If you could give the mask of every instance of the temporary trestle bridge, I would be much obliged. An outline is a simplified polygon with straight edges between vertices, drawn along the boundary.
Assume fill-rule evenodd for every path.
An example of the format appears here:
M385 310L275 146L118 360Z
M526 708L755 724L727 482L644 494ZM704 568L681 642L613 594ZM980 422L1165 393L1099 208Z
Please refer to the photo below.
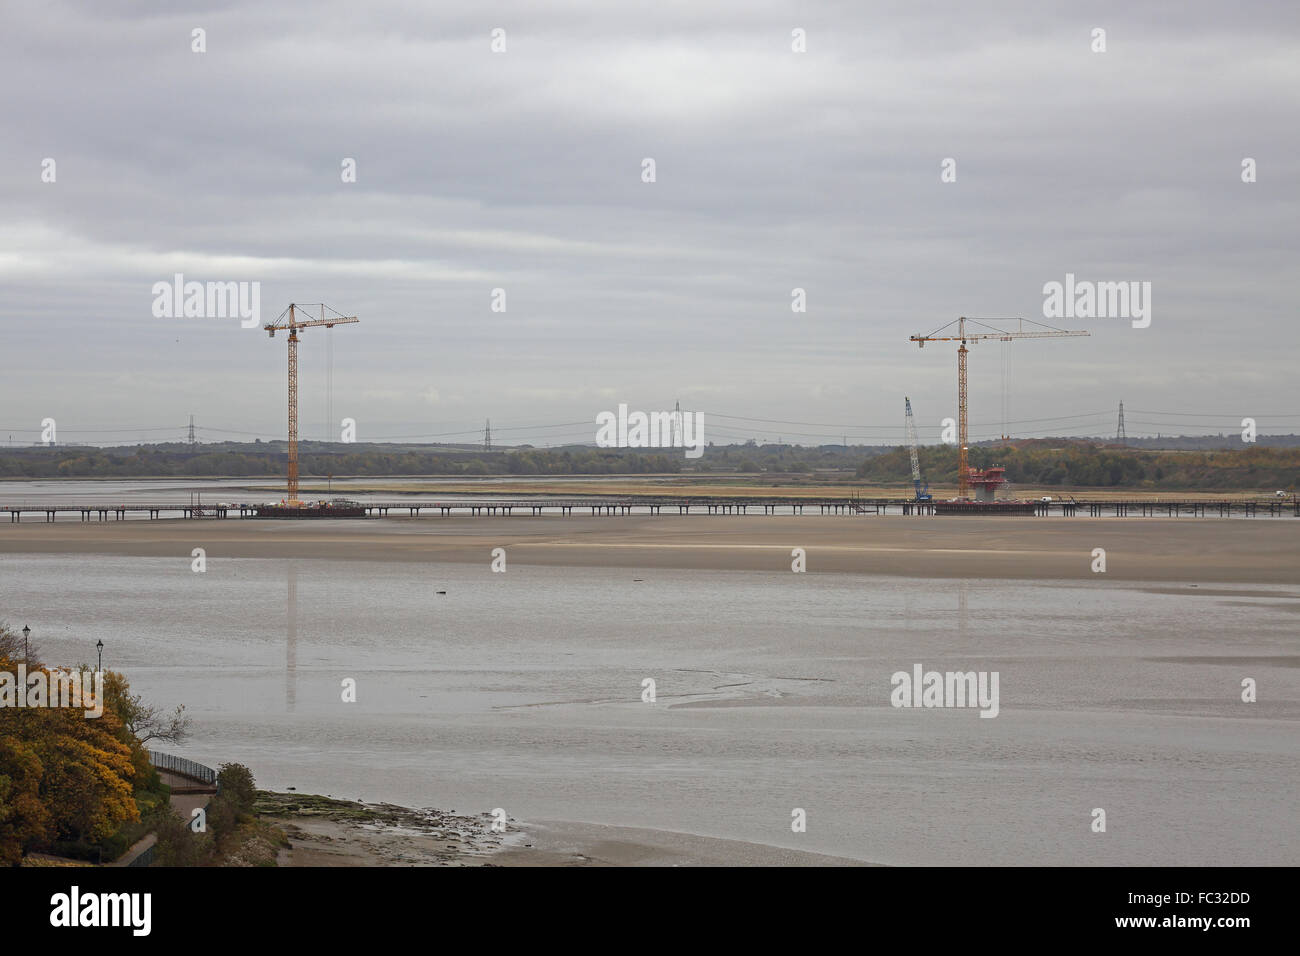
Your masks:
M475 516L556 515L587 514L598 516L676 513L682 515L813 514L936 515L964 513L953 509L962 503L899 497L707 496L597 495L578 497L526 496L356 502L351 503L367 517ZM1179 499L1156 500L1094 499L1012 502L1022 508L1018 513L1038 516L1193 517L1300 517L1300 497L1217 500ZM267 504L198 503L190 502L48 503L0 504L0 514L8 514L10 523L19 523L25 515L53 522L61 515L76 516L83 522L120 520L131 518L267 518ZM987 515L992 512L985 506L970 513Z

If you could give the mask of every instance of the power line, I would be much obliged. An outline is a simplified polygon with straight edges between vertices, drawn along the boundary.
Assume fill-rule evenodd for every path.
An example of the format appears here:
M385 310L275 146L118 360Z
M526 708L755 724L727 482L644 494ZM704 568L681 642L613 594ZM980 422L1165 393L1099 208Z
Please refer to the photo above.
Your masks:
M1127 424L1183 434L1199 431L1211 435L1235 430L1241 417L1235 413L1175 412L1124 409L1122 401L1120 417L1107 419L1109 413L1097 412L972 424L978 440L985 440L984 428L999 429L987 438L1007 435L1009 424L1021 427L1029 437L1101 437L1107 435L1106 422L1111 421L1116 442L1128 441ZM775 435L822 444L846 444L851 440L867 444L898 443L905 425L813 422L734 415L707 411L697 413L711 420L705 423L706 433L726 438L771 440ZM63 437L103 443L162 432L184 435L176 439L196 446L204 435L211 441L253 437L273 441L285 441L283 434L197 425L192 414L187 425L123 426L110 428L60 429ZM563 444L591 444L594 439L594 419L561 423L497 425L498 440L503 433L513 436L513 441L548 448ZM489 419L482 430L467 428L431 433L401 433L367 436L368 442L431 442L472 445L476 436L482 436L484 449L491 450L492 427ZM1299 418L1300 414L1254 414L1256 421L1279 430ZM675 446L681 440L683 412L678 401L671 414ZM41 433L39 428L0 427L0 431L19 436ZM923 432L932 435L944 426L938 424L917 426ZM811 427L817 431L792 430L790 426ZM1139 419L1127 419L1127 413L1139 414ZM215 436L236 436L222 439Z
M108 434L153 431L174 431L185 428L185 425L166 425L164 426L132 427L124 427L108 429L66 429L62 427L58 430L74 434ZM36 433L42 432L42 428L0 427L5 432L23 433L27 432Z
M859 428L902 430L905 426L856 423L850 424L781 420L729 415L721 413L704 411L699 413L711 417L731 420L755 422L767 424L796 425L834 429ZM1044 418L1017 420L1009 420L1006 424L1028 424L1049 421L1063 421L1082 418L1106 418L1109 413L1103 411ZM988 422L979 425L995 425L1000 423Z
M1237 413L1198 413L1164 412L1145 410L1130 410L1140 414L1155 415L1165 417L1227 418L1239 419L1241 416ZM1278 414L1252 413L1252 417L1259 419L1277 419L1300 418L1300 414Z

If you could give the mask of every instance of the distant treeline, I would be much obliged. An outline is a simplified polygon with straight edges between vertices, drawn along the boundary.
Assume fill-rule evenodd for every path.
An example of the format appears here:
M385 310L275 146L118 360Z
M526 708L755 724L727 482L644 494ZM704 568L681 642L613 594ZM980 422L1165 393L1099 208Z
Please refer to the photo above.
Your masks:
M1295 490L1300 483L1300 448L1267 448L1250 445L1234 450L1198 451L1150 451L1082 443L1066 444L1038 440L998 448L974 447L969 450L970 465L983 469L997 464L1005 468L1008 482L1036 486L1158 488L1186 490ZM856 477L872 483L906 482L911 477L909 453L901 448L861 463ZM956 446L927 446L918 450L923 479L937 485L957 483L958 457Z
M680 451L594 448L581 446L556 449L510 448L490 452L447 446L330 444L307 442L300 447L300 473L304 478L414 476L530 476L746 473L788 479L799 475L815 481L856 481L905 486L911 476L907 449L883 446L709 445L700 459L687 459ZM1228 450L1155 451L1076 440L1033 439L1002 447L976 445L969 452L972 466L1003 465L1013 483L1040 486L1250 490L1262 488L1292 490L1300 481L1300 448L1250 445ZM183 444L130 446L113 448L67 447L0 448L0 478L250 477L275 479L286 474L286 453L283 441L190 446ZM924 446L920 450L923 478L937 486L957 483L957 452L954 446Z
M1243 444L1239 433L1208 436L1169 436L1128 438L1123 443L1126 447L1151 450L1240 450ZM1275 447L1300 447L1300 435L1258 435L1256 444L1260 446Z
M839 447L808 448L788 445L708 446L700 459L687 459L681 450L604 449L579 446L557 449L511 448L490 452L443 446L408 446L389 444L330 444L305 442L300 445L300 473L303 477L436 475L440 476L673 474L683 472L772 472L805 473L823 469L851 472L864 455L888 450ZM77 478L222 476L239 477L279 477L286 471L286 448L283 442L209 445L164 444L100 448L75 446L0 448L0 478Z
M370 446L357 444L317 450L305 443L300 448L300 473L303 477L432 475L449 476L614 474L674 473L682 469L683 455L650 454L618 449L513 450L497 452L415 449L408 450L399 445ZM71 447L0 449L0 477L50 478L177 477L195 476L276 477L285 475L287 454L283 443L209 445L151 445L111 448Z

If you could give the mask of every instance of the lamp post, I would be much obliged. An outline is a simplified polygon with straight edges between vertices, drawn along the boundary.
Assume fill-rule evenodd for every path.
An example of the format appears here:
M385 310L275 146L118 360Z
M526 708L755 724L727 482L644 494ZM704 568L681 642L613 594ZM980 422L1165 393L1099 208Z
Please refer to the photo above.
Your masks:
M98 652L98 672L102 672L102 653L104 645L102 639L98 640L96 645Z
M25 625L22 631L24 638L24 664L25 666L29 664L28 655L28 640L30 632L29 626Z

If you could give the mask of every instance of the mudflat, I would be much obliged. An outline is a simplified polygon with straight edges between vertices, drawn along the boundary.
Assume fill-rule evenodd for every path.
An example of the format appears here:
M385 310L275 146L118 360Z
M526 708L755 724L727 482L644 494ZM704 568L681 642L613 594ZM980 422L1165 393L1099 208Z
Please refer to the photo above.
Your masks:
M1104 549L1107 577L1134 582L1300 584L1300 522L1293 518L1054 518L1024 517L661 515L590 517L583 516L433 517L324 521L192 520L0 523L0 554L30 553L188 556L194 547L204 547L208 557L300 558L330 560L489 563L494 548L505 548L511 565L789 571L794 548L804 548L808 571L916 576L1054 580L1093 577L1094 549Z
M290 845L280 851L278 865L296 867L439 866L575 867L667 866L870 866L857 860L754 843L651 829L553 822L518 824L508 841L493 835L435 834L345 820L268 817L286 833Z

